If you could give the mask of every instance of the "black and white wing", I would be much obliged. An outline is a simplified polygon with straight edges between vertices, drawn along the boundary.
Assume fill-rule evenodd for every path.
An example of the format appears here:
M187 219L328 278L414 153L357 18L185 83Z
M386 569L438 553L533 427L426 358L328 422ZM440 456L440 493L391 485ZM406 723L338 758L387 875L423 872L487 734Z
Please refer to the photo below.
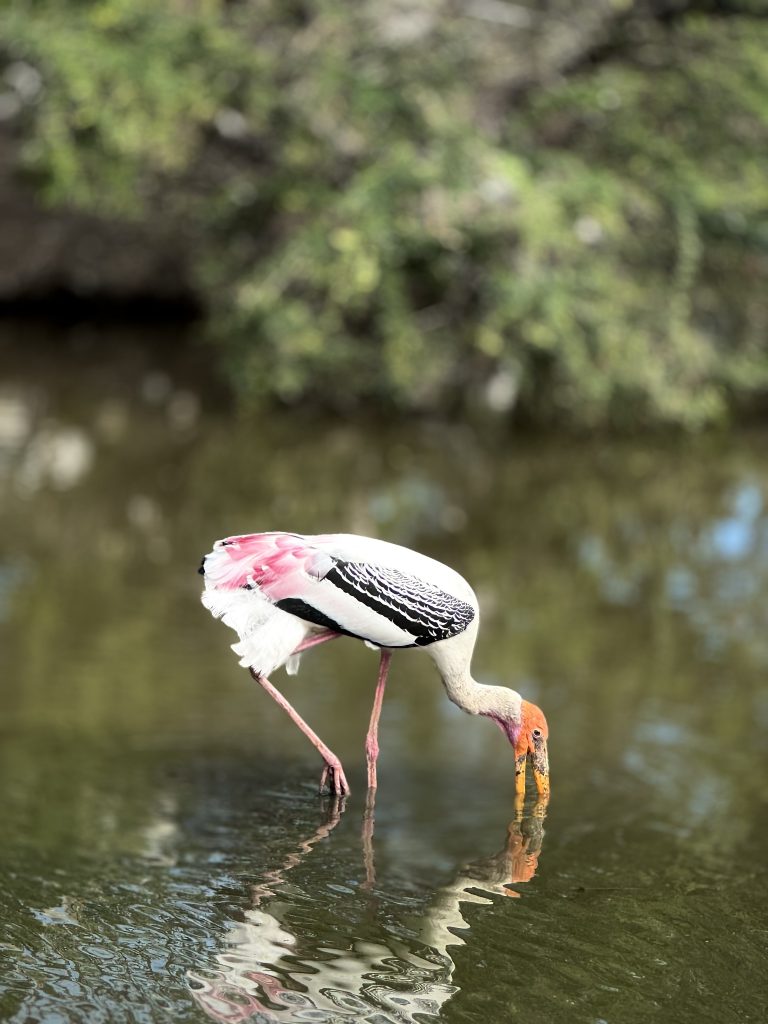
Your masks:
M339 606L349 607L348 598L360 607L353 609L351 618L356 623L365 620L365 633L362 637L376 643L384 643L384 635L392 645L392 627L402 633L396 646L425 646L463 632L476 615L472 606L429 582L395 569L365 563L334 560L333 566L324 577L324 583L333 587L339 592ZM344 632L344 623L339 623ZM360 608L366 613L361 616Z
M443 564L410 549L371 538L342 534L315 536L273 533L246 535L220 541L203 562L207 588L205 602L220 616L219 604L232 600L233 591L244 593L252 621L259 607L263 609L262 620L266 621L268 609L264 605L275 607L311 624L352 636L382 647L426 646L464 632L477 614L477 603L471 588L459 574ZM242 633L240 623L230 623Z

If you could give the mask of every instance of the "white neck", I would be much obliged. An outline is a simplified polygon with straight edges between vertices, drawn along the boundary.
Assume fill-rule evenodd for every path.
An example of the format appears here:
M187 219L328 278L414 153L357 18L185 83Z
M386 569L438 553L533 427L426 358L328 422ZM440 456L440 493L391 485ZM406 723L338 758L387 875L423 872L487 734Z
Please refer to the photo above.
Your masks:
M522 698L517 692L507 687L482 684L472 678L470 667L477 631L476 619L466 631L458 636L430 645L427 650L437 667L450 700L468 714L483 715L504 720L520 721Z

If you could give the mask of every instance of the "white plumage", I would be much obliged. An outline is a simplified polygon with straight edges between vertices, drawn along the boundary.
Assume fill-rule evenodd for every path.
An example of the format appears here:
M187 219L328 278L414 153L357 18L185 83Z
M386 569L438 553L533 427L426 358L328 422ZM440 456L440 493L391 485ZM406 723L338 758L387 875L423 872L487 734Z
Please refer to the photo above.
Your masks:
M220 590L206 573L206 587L201 599L204 606L238 634L240 641L231 645L242 667L252 668L259 673L268 675L284 664L291 675L296 673L300 656L291 657L292 653L314 629L313 625L279 609L257 589Z

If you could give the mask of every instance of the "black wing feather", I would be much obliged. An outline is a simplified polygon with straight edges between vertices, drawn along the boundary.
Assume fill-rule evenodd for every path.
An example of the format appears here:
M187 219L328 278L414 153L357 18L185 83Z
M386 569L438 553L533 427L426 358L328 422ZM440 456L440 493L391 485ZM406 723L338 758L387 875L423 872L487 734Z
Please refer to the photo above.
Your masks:
M323 578L350 594L405 631L415 636L414 645L423 646L452 637L464 631L476 615L471 605L447 593L434 585L393 569L363 563L335 560L335 564Z

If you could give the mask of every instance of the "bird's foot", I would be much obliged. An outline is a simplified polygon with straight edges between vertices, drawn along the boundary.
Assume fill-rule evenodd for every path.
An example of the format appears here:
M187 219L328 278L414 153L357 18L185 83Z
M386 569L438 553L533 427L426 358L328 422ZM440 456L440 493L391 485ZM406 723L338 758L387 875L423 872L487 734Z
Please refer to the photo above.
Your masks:
M326 760L322 773L320 783L319 792L322 793L327 781L330 793L341 797L349 794L350 788L348 783L340 761L336 760Z

